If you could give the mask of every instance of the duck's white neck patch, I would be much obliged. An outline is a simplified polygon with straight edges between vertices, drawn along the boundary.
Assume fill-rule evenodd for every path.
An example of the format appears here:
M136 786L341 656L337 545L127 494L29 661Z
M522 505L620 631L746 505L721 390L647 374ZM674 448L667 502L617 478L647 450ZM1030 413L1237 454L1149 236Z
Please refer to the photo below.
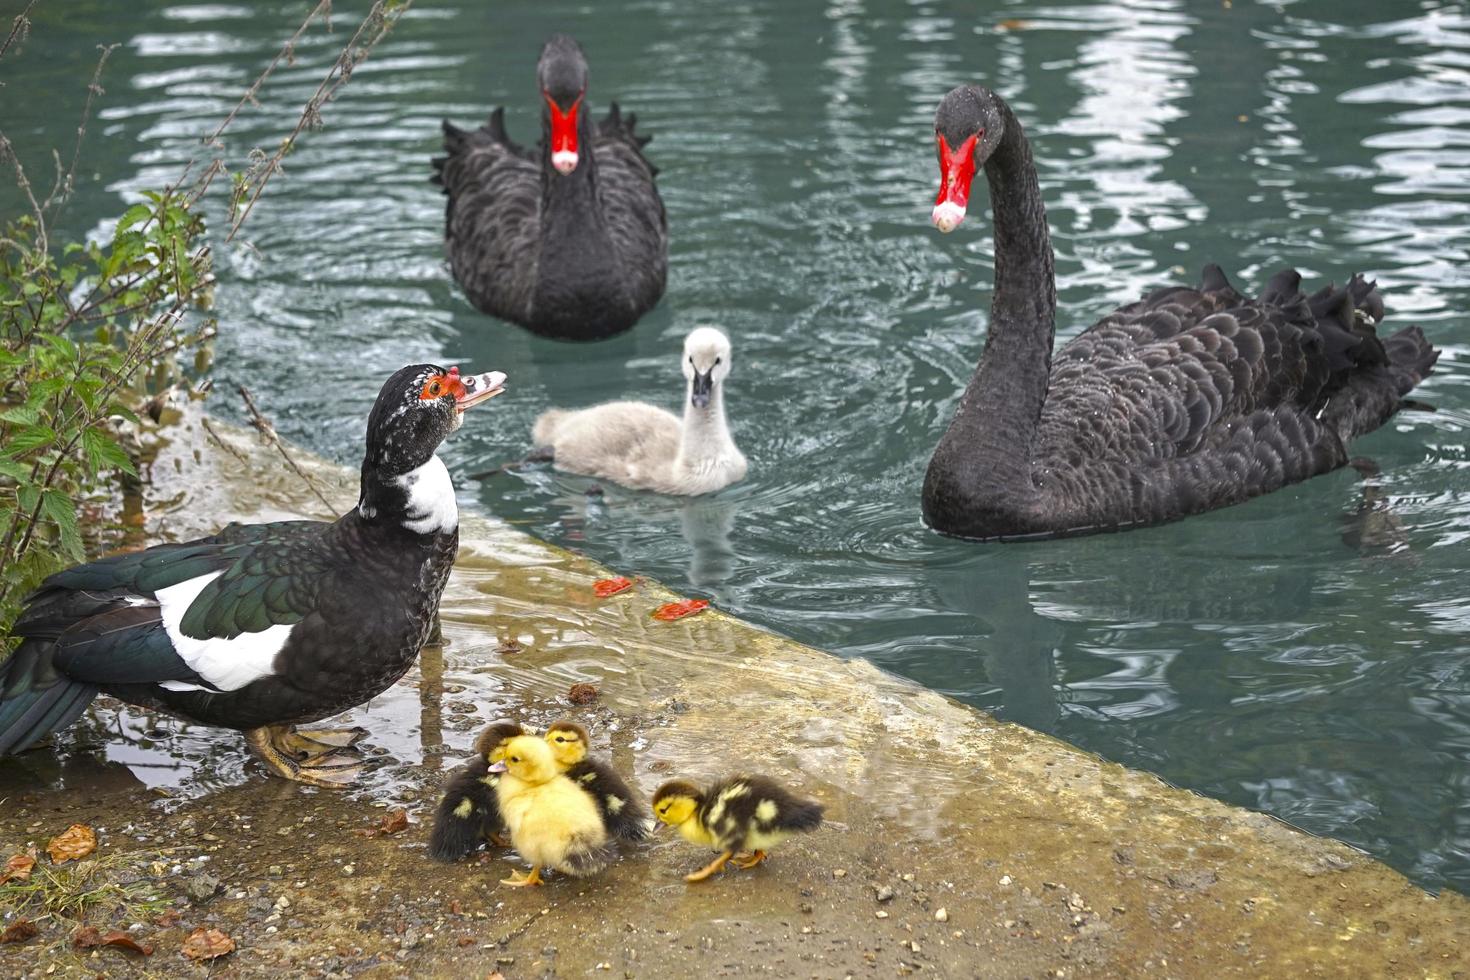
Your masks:
M395 483L404 490L407 498L404 526L418 534L446 533L457 529L458 515L455 493L447 466L435 455L419 467L396 478Z

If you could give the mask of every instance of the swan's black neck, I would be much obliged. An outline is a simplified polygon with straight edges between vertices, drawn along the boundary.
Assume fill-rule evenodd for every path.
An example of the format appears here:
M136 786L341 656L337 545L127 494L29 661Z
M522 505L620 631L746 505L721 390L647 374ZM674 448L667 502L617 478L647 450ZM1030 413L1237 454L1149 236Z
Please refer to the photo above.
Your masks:
M562 175L553 166L551 124L549 115L543 108L543 137L540 144L543 236L573 236L599 219L600 211L596 204L597 184L594 144L596 137L596 126L586 105L578 110L578 164L571 174Z
M984 165L994 217L995 285L985 350L950 426L930 462L924 493L924 514L931 525L946 532L981 537L1017 532L1036 504L1037 488L1032 472L1033 441L1048 387L1055 320L1055 287L1052 250L1038 180L1028 141L1008 105L994 96L1005 122L1003 139Z

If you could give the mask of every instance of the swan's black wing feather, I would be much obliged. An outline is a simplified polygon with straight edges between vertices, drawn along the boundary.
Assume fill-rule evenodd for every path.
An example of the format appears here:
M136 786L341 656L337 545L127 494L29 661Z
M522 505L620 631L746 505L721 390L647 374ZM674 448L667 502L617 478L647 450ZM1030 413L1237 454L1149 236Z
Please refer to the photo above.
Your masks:
M1160 290L1105 317L1057 352L1034 448L1040 481L1051 486L1081 526L1115 514L1121 523L1159 520L1223 506L1345 464L1347 440L1380 425L1397 409L1400 398L1427 373L1437 355L1414 327L1382 342L1374 329L1384 306L1372 283L1355 276L1345 288L1329 287L1309 297L1299 292L1300 277L1293 269L1277 274L1255 300L1239 295L1217 267L1210 266L1199 288L1176 287Z
M505 135L502 109L496 109L485 126L475 130L461 130L447 121L443 123L446 156L434 159L435 179L446 193L446 249L455 277L475 307L496 316L519 321L529 318L539 246L541 197L539 165L531 153Z
M599 122L594 151L597 165L598 197L606 226L624 270L624 280L632 305L640 311L651 307L664 292L667 273L667 222L665 208L654 181L657 171L643 155L642 148L650 138L635 133L636 114L623 116L617 104L613 103L606 117Z

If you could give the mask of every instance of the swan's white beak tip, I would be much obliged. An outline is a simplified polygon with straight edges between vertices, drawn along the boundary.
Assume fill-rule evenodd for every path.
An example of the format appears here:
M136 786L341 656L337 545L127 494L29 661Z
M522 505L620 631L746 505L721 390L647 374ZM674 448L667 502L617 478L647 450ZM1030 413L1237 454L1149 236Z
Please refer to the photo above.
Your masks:
M943 201L935 205L931 218L933 225L942 233L949 233L959 226L965 216L966 208L951 201Z
M552 154L552 165L560 174L569 175L576 169L578 162L578 154L574 151L557 151Z

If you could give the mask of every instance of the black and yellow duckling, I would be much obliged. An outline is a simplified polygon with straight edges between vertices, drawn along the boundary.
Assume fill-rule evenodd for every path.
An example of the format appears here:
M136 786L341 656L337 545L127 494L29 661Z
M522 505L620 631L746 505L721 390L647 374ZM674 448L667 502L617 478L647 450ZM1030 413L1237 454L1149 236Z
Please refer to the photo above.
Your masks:
M490 767L491 773L502 773L495 790L500 813L510 833L512 845L532 867L529 875L514 874L500 883L515 886L541 885L541 869L548 867L573 876L587 876L602 870L614 856L601 815L591 796L560 772L551 748L543 739L527 735L512 738L504 747L501 760Z
M768 850L794 833L813 831L821 825L824 808L816 802L799 799L768 777L757 775L736 775L703 789L683 779L663 783L652 798L656 819L677 829L687 841L721 851L719 856L707 866L684 877L687 882L701 882L731 863L742 869L753 868L766 860Z
M648 812L625 781L606 763L588 755L588 733L582 726L569 720L560 720L549 727L544 737L551 748L559 769L593 799L611 836L631 841L640 841L647 837L651 823Z
M499 720L482 731L475 741L475 758L454 772L445 782L442 798L436 811L428 849L429 856L439 861L454 862L474 851L484 839L499 846L508 846L500 832L505 828L494 792L500 774L490 772L490 766L500 760L505 745L510 739L527 733L519 723Z

